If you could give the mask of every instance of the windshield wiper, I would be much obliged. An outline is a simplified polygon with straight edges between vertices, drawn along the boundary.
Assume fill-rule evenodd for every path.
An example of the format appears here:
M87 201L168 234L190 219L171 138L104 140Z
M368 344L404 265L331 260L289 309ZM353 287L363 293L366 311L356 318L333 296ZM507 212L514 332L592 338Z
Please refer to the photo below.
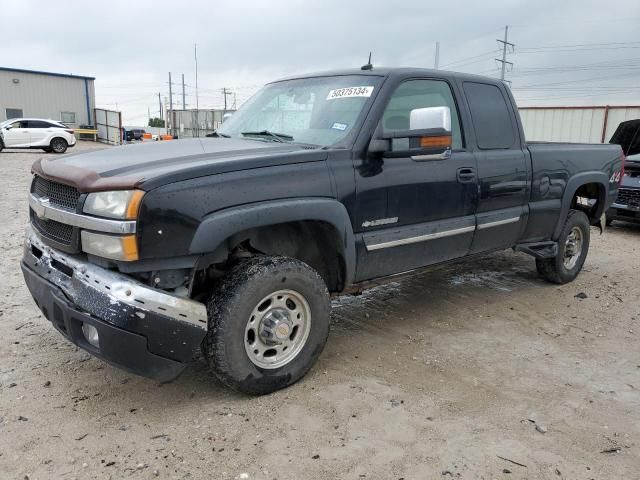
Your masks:
M241 135L250 136L260 136L272 138L274 141L278 142L293 141L295 137L285 134L272 132L268 130L260 130L262 131L257 131L241 132Z
M214 130L213 132L206 135L206 137L216 137L231 138L230 135L224 134Z

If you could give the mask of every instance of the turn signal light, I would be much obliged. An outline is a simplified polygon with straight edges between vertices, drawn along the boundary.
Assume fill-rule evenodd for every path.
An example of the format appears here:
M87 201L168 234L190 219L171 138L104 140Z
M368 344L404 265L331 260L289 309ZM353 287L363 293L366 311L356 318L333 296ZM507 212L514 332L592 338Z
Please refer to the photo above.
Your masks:
M420 148L446 148L451 147L452 143L452 137L449 135L442 135L438 136L424 136L420 138Z
M115 235L101 234L82 230L81 235L82 250L86 253L105 258L122 261L135 261L139 259L136 236L134 235Z

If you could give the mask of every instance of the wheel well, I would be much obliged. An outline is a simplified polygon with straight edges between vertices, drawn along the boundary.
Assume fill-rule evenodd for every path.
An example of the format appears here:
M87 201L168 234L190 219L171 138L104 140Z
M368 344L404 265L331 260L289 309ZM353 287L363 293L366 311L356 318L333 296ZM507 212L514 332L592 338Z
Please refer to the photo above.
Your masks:
M587 183L579 187L574 194L571 203L570 208L582 211L587 215L591 224L595 224L599 222L605 205L605 187L600 183Z
M244 230L231 236L223 242L226 252L224 262L211 264L207 268L214 271L214 278L224 273L240 259L257 255L285 256L298 259L306 263L318 272L325 282L330 293L344 290L346 266L344 250L339 232L331 224L321 221L294 221ZM204 278L210 279L213 275L207 274Z

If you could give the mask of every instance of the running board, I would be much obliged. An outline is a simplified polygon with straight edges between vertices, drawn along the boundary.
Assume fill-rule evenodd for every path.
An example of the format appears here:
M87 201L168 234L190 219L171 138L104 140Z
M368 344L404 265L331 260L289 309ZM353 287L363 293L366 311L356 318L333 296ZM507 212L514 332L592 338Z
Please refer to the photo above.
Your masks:
M539 259L550 258L557 256L558 252L558 246L557 242L549 241L543 242L538 242L518 244L514 248L515 251L526 253L534 257Z

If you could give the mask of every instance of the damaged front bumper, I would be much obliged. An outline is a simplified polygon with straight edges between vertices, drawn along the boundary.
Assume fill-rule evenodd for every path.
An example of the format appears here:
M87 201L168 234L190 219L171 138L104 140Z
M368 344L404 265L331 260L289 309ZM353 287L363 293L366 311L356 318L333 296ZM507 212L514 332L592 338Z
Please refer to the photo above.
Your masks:
M136 374L164 381L175 378L195 356L206 333L206 308L202 303L168 294L145 285L119 273L100 268L77 257L64 254L47 246L29 225L26 232L22 269L26 283L38 307L57 330L73 343L99 358ZM96 338L86 332L98 333Z

